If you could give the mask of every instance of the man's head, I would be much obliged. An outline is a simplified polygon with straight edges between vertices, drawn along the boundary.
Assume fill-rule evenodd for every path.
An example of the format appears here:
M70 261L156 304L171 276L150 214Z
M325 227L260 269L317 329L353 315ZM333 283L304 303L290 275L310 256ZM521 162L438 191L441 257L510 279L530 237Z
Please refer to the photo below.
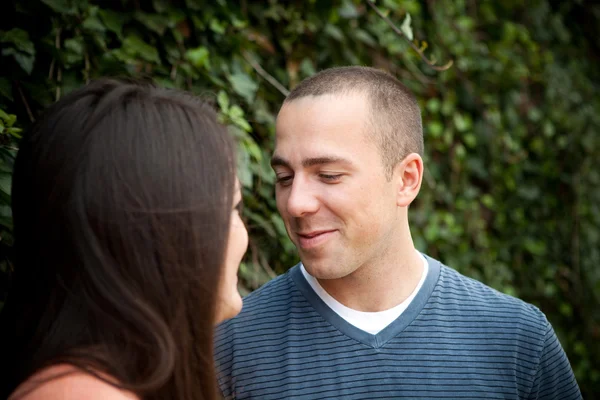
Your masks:
M362 93L365 97L369 115L366 121L365 132L371 135L371 139L377 146L381 154L381 158L388 177L394 166L411 153L416 153L423 157L423 136L421 114L417 101L411 91L391 75L381 70L368 67L351 66L327 69L301 82L287 97L284 104L306 97L312 96L316 97L327 94L342 96L354 93Z
M406 210L419 191L423 169L421 156L423 145L420 111L413 95L392 76L371 68L348 67L326 70L304 81L289 95L281 109L277 121L276 143L272 164L277 176L277 206L283 218L290 238L296 245L304 265L312 275L322 279L338 279L349 275L364 266L376 266L402 256L398 251L412 244L408 230Z

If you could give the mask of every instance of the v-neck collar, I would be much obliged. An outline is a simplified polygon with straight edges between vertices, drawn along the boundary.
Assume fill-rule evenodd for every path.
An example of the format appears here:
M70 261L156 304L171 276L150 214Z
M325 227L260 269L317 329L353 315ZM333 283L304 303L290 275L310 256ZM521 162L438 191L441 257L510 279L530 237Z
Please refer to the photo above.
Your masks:
M441 266L440 262L425 255L424 254L429 266L429 270L423 285L415 297L405 311L395 320L385 328L375 335L371 334L360 329L349 323L326 305L306 280L301 271L300 265L296 265L290 272L291 278L304 296L318 313L334 327L347 336L370 347L379 348L385 345L388 341L396 336L406 328L417 316L421 311L431 295L438 280Z

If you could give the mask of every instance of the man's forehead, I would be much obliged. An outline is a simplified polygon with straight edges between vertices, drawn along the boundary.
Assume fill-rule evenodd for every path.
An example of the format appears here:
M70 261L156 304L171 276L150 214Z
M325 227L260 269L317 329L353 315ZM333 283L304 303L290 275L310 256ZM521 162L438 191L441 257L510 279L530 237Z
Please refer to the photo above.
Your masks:
M296 110L285 115L277 121L274 140L274 152L290 157L299 152L308 152L307 156L318 156L320 152L325 150L329 153L345 149L349 151L363 151L367 147L374 145L371 133L372 124L367 110L358 108L355 104L353 108L336 107L335 111L329 107L313 112L302 112L302 110Z
M342 96L329 94L316 96L307 96L290 101L285 103L280 110L276 120L276 134L285 133L289 131L312 129L316 129L320 130L332 128L339 126L362 124L368 117L369 111L366 103L366 99L355 93L351 96Z

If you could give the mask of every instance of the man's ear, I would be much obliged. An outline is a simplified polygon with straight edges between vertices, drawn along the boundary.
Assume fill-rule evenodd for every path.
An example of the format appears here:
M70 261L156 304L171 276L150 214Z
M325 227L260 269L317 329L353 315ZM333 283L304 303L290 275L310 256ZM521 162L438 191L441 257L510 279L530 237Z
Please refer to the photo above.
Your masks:
M408 207L416 197L420 190L424 169L423 161L420 155L416 153L411 153L402 161L395 166L393 175L397 185L397 205L403 207Z

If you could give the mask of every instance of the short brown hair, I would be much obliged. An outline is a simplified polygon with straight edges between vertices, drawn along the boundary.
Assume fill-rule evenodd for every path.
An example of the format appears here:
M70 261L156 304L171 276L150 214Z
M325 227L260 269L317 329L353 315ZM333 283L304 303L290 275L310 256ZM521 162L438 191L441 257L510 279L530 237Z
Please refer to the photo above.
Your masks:
M328 94L345 94L363 92L367 94L372 112L368 122L367 130L374 132L377 145L381 153L383 164L389 177L394 166L405 158L409 153L417 153L423 156L423 133L420 109L415 97L410 90L389 73L371 67L353 66L326 69L303 81L287 96L285 102L309 96L318 96Z

